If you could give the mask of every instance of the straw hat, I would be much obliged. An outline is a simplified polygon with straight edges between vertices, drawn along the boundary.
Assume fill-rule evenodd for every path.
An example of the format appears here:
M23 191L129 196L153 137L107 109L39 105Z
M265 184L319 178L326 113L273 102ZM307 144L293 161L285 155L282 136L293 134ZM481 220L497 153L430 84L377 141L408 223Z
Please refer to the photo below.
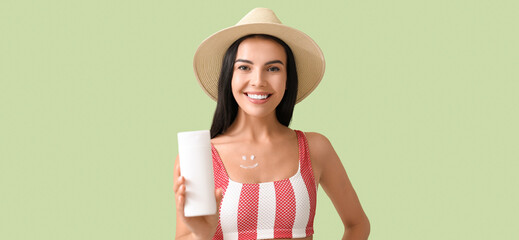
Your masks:
M298 91L296 103L298 103L310 94L317 86L323 77L325 69L325 62L323 54L318 45L306 34L296 29L283 25L272 10L265 8L255 8L240 20L236 25L226 28L215 33L203 41L197 50L194 56L194 71L197 79L202 88L213 100L217 100L218 94L218 81L224 55L230 45L241 37L251 34L266 34L274 36L284 41L291 49L294 55L298 76Z

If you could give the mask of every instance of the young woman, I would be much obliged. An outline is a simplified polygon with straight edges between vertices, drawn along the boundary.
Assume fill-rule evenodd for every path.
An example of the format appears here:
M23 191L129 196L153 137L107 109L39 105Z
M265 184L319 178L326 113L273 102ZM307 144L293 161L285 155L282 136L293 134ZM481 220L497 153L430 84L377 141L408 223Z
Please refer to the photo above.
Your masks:
M174 189L176 198L177 218L176 239L312 239L317 191L319 184L331 199L345 227L343 239L367 239L370 229L369 222L340 160L328 139L321 134L289 129L289 125L295 104L307 96L318 84L324 74L324 59L321 51L312 39L300 31L283 25L270 9L260 8L253 10L236 25L216 33L203 42L195 55L195 73L199 82L208 95L218 101L211 129L215 193L219 210L216 216L184 217L183 210L185 198L185 181L180 172L179 163L182 159L176 159Z

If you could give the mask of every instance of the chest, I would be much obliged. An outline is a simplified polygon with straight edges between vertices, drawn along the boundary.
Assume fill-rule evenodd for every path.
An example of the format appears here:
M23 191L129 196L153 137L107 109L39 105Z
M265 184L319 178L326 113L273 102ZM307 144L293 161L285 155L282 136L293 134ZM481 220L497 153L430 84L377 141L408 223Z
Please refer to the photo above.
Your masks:
M215 145L221 160L230 179L236 182L243 183L255 183L270 182L289 178L293 176L297 173L299 166L299 147L297 143L272 144L254 145L242 143L226 144Z

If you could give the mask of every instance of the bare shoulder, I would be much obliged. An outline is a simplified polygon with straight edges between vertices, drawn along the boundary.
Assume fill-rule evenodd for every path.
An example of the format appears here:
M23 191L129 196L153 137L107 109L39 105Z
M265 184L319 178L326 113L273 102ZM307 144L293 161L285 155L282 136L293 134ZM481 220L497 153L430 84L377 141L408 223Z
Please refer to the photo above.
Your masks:
M317 182L320 182L323 171L329 163L333 160L336 155L335 151L331 143L327 137L322 134L315 132L305 132L305 136L307 137L309 148L310 156L312 164L313 172Z
M305 135L307 138L310 149L310 151L316 154L316 156L321 156L322 154L326 154L333 150L332 144L331 143L327 137L320 133L314 132L305 132Z

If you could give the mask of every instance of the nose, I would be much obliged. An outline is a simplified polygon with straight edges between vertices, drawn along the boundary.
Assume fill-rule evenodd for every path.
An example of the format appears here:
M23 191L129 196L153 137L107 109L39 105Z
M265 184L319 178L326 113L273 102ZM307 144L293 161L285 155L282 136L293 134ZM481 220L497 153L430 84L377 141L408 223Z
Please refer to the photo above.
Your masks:
M263 72L261 70L257 70L252 74L251 75L250 84L253 86L259 87L263 87L266 86L266 81L264 78Z

